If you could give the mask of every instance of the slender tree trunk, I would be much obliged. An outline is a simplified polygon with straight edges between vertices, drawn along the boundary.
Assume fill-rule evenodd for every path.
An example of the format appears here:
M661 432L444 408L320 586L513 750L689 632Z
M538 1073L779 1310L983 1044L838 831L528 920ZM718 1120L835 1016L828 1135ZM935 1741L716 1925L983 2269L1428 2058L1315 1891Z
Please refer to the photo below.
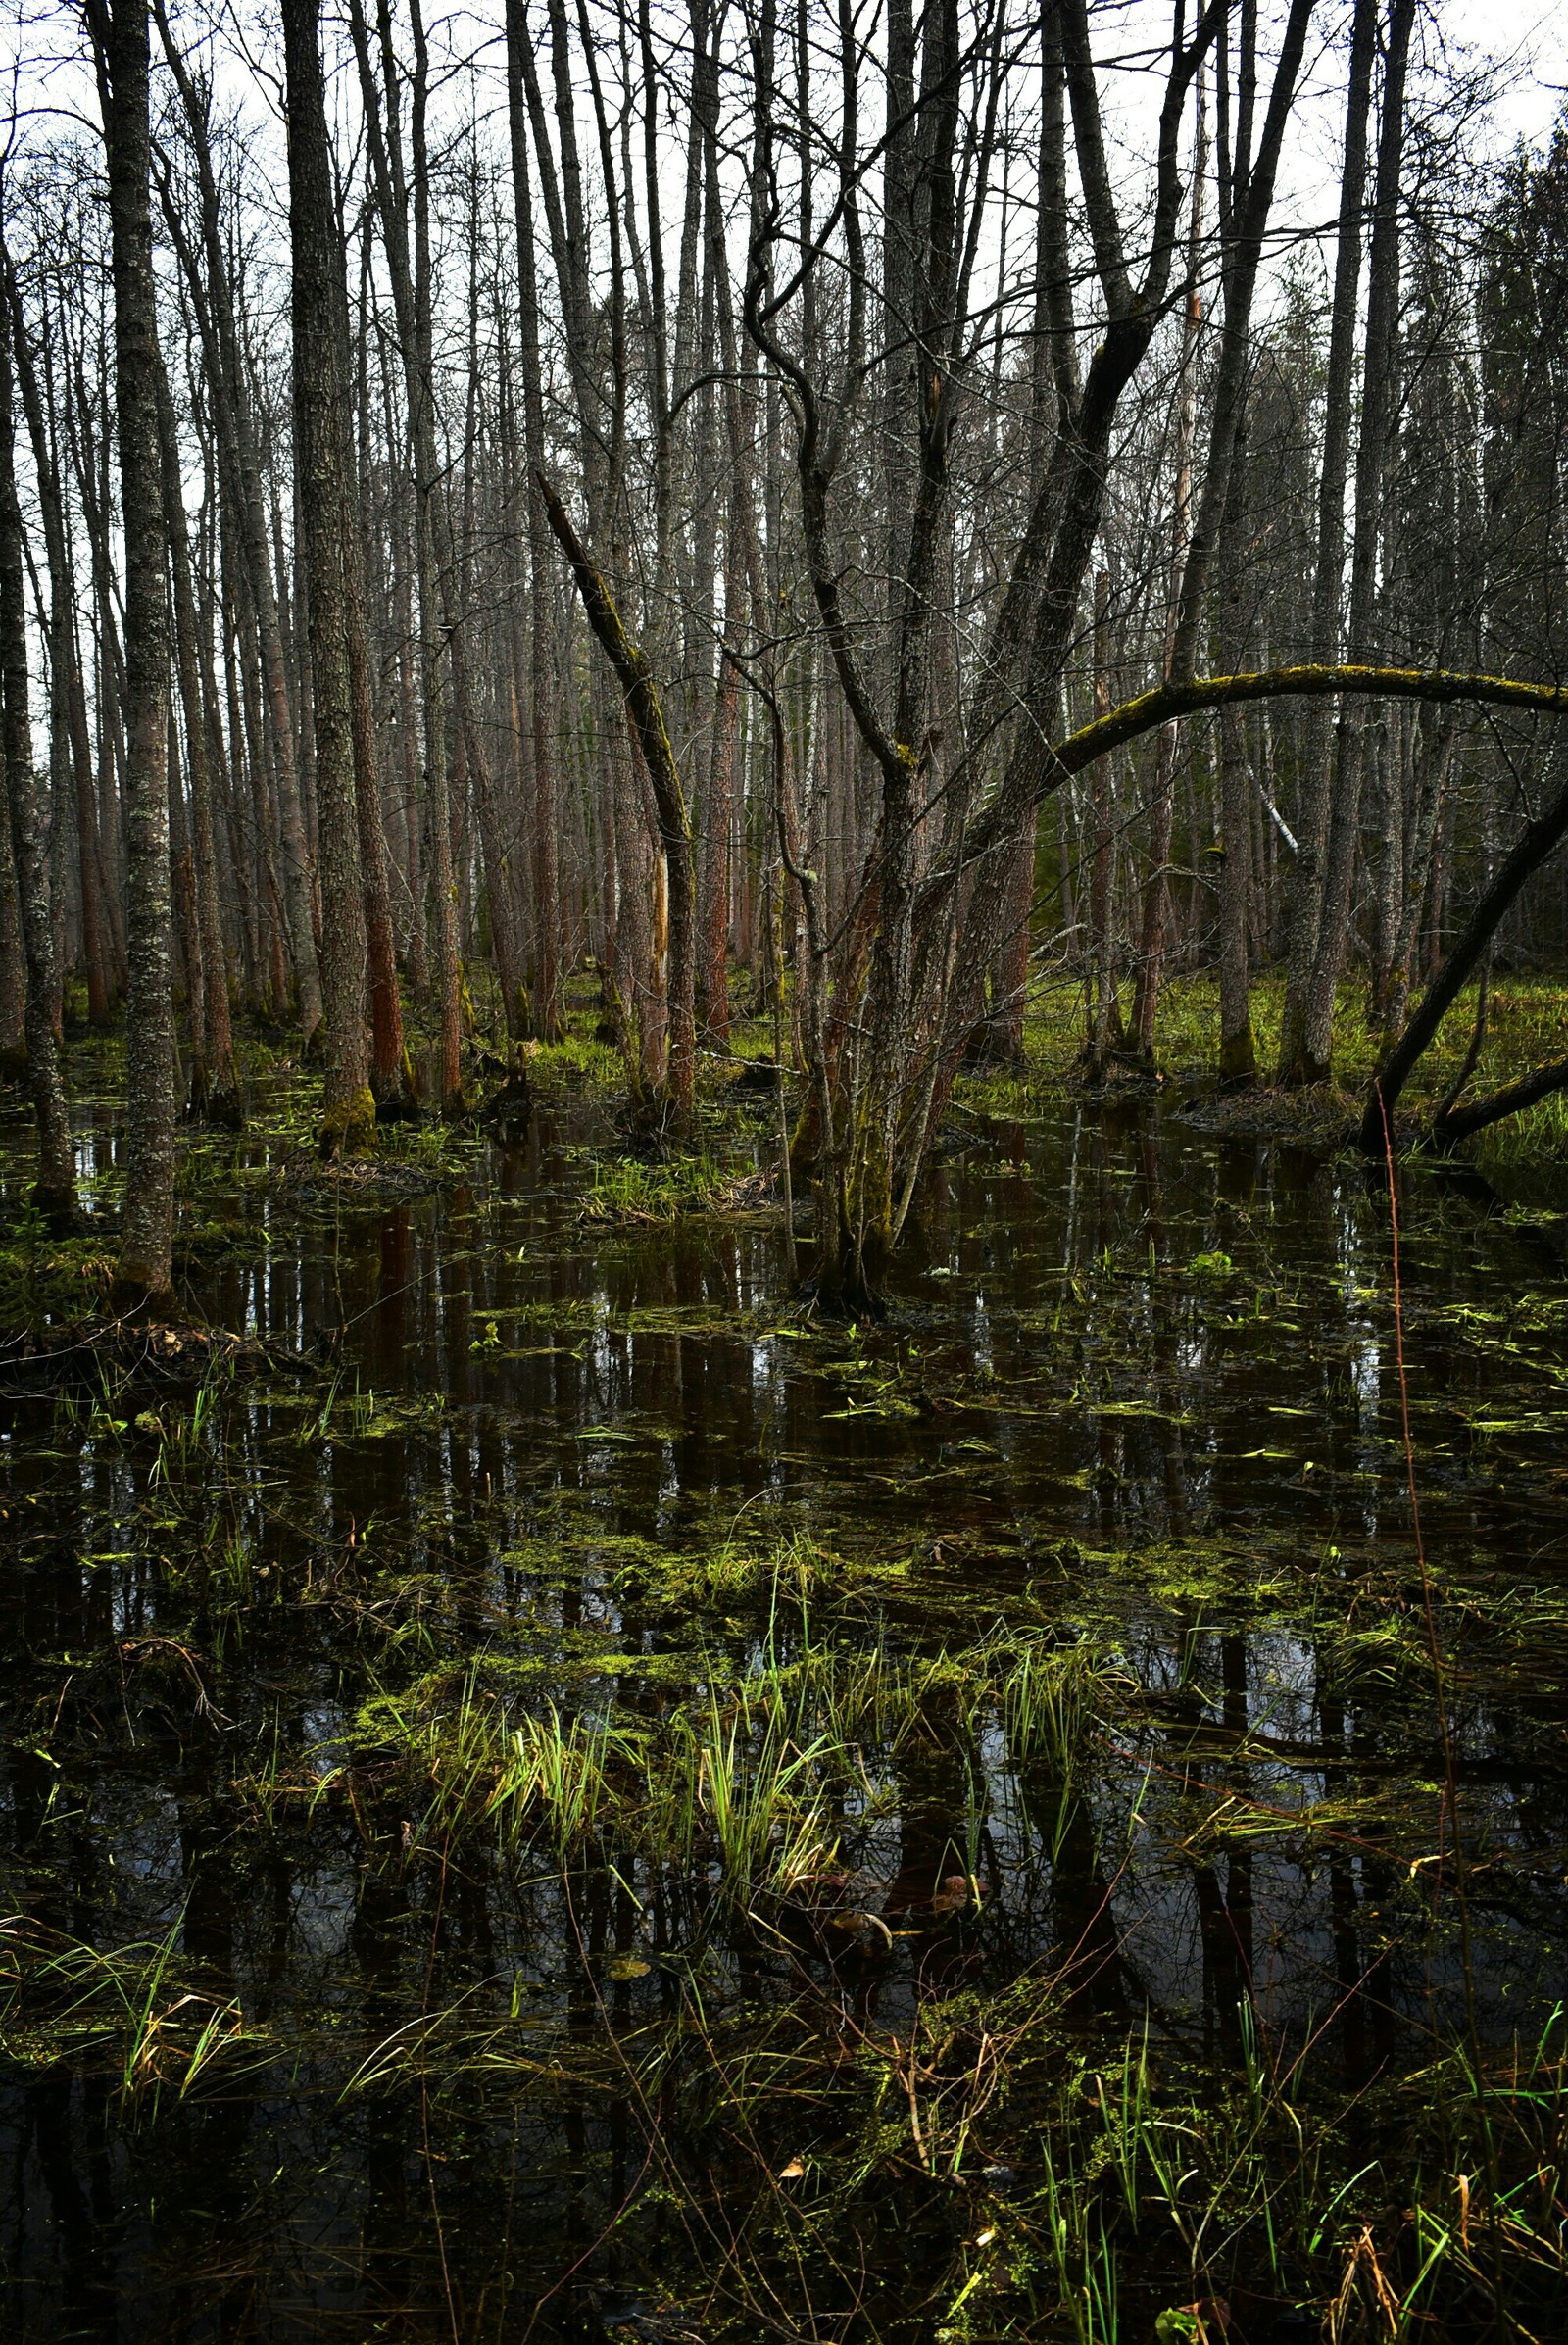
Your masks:
M1110 756L1097 759L1092 770L1092 819L1089 954L1089 1029L1086 1068L1091 1083L1103 1080L1107 1051L1121 1041L1116 1002L1115 950L1113 905L1114 853L1114 779ZM1109 574L1102 568L1096 573L1094 593L1094 654L1093 698L1096 716L1105 715L1111 708Z
M22 515L16 488L12 374L6 335L0 331L0 742L25 969L25 1048L38 1135L38 1162L31 1198L54 1226L69 1225L76 1218L74 1155L55 1024L56 955L37 779L33 769L24 580L25 558Z
M27 981L18 879L9 821L0 830L0 1072L22 1073L27 1065L26 1020Z
M628 720L634 726L656 802L668 883L668 1098L677 1133L688 1132L694 1101L696 914L692 843L683 791L655 682L641 652L627 638L609 592L577 538L566 513L545 480L539 482L552 527L570 563L587 617L624 692Z
M149 189L149 64L147 0L88 0L104 110L115 313L116 373L124 564L126 795L128 843L128 945L126 1174L117 1291L128 1303L152 1303L172 1297L175 1103L172 910L168 800L168 647L165 534L157 401L159 370Z
M1325 401L1309 658L1318 662L1340 656L1345 522L1367 164L1368 126L1380 0L1354 0ZM1298 834L1298 855L1288 909L1287 982L1282 1019L1279 1077L1282 1084L1302 1084L1314 1076L1307 1046L1307 1002L1322 917L1333 757L1331 711L1325 703L1306 710L1303 747L1304 775Z
M1208 149L1203 82L1199 85L1183 311L1183 333L1175 404L1174 485L1163 651L1164 671L1169 675L1181 607L1184 573L1192 524L1192 466L1197 415L1197 354L1203 313L1199 277ZM1158 1002L1170 915L1169 867L1173 835L1174 790L1178 750L1178 728L1166 725L1156 736L1133 1027L1137 1048L1146 1059L1152 1061Z
M1250 1011L1250 931L1253 906L1253 824L1255 788L1243 710L1225 704L1218 715L1220 858L1219 873L1219 1080L1223 1089L1242 1089L1256 1081L1256 1050ZM1235 419L1229 493L1217 542L1218 588L1214 601L1215 670L1222 673L1237 672L1245 659L1246 543L1250 524L1246 457L1246 409Z
M202 1112L209 1087L204 955L197 905L195 873L185 800L180 774L180 732L172 709L168 732L168 794L176 974L183 977L188 1029L190 1075L185 1091L188 1112ZM176 1082L180 1072L176 1054ZM169 511L167 490L164 507Z
M194 298L211 309L210 330L214 355L214 418L227 459L223 464L254 609L270 726L270 740L278 806L281 877L303 1041L309 1050L318 1042L323 1010L318 969L304 779L289 691L285 611L280 607L281 564L275 579L268 538L267 504L250 388L236 316L212 154L207 95L197 87L158 0L155 9L167 63L178 87L197 172L203 251L208 269L204 287L188 245L180 253Z
M366 931L357 806L345 568L358 528L348 496L349 412L334 279L341 258L318 44L318 0L282 0L288 94L296 462L306 567L321 907L320 966L327 1037L321 1148L332 1154L365 1147L373 1131L375 1104L369 1082L369 1042L366 1012Z
M228 967L219 902L208 732L200 672L199 632L172 402L160 353L157 389L164 504L170 546L177 675L183 711L191 805L191 879L200 951L202 1050L196 1105L213 1120L232 1125L241 1120L229 1013Z
M390 19L383 5L378 25L385 88L377 87L360 0L352 0L350 24L358 63L373 178L397 323L413 447L419 652L422 675L426 844L434 937L433 978L439 1030L438 1104L448 1112L462 1106L462 982L448 755L448 707L445 642L447 614L440 585L441 480L436 448L427 228L429 189L422 139L428 72L421 18L414 8L416 71L413 94L413 185L406 180L398 105L399 71L393 49ZM412 216L416 250L411 258L409 227Z
M559 868L553 634L548 527L535 480L546 462L537 266L534 243L526 92L521 50L528 38L520 0L509 0L507 15L509 117L519 291L519 360L522 387L524 484L529 566L528 691L533 788L533 973L531 989L535 1035L552 1043L563 1033L561 979L562 922Z
M364 901L370 1030L370 1082L378 1112L387 1116L415 1111L413 1075L405 1039L392 915L369 629L367 616L365 469L355 463L348 387L353 379L344 240L339 217L326 263L330 267L345 407L343 429L346 515L343 566L344 611L354 760L355 802ZM368 338L362 319L362 346Z
M739 711L739 674L733 660L723 659L719 670L703 816L697 1009L700 1026L719 1049L728 1049L730 1022L728 952L731 876L731 836L734 818ZM746 597L745 568L741 532L734 507L737 493L732 483L730 517L726 532L724 575L724 635L731 645L740 637Z
M345 542L343 571L345 617L360 861L364 889L371 1045L370 1081L378 1111L413 1108L414 1099L399 989L381 795L380 765L370 656L365 609L364 561L360 531L356 519Z
M1377 550L1390 438L1395 421L1400 237L1398 200L1403 152L1405 69L1416 0L1392 0L1386 48L1373 227L1369 262L1366 344L1356 465L1348 637L1349 658L1360 663L1376 660ZM1300 1073L1308 1081L1326 1081L1331 1073L1334 1006L1348 948L1354 879L1359 858L1359 817L1369 739L1364 702L1355 697L1344 704L1336 735L1334 777L1317 943L1306 999Z
M21 401L27 421L44 530L51 593L51 693L55 709L65 720L76 832L82 961L87 990L89 1022L105 1026L110 1016L111 989L89 729L75 620L75 584L67 541L57 446L52 442L16 279L7 257L2 263Z

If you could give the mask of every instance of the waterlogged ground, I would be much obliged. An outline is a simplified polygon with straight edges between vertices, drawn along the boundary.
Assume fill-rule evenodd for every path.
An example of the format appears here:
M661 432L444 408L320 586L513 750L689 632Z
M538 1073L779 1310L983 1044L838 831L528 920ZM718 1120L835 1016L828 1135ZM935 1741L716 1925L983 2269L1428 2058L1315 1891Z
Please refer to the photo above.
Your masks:
M1418 1544L1400 1401L1387 1180L1350 1159L1207 1136L1153 1099L1113 1112L1043 1098L1015 1121L957 1116L880 1324L823 1324L792 1284L779 1209L648 1221L659 1182L610 1168L603 1113L559 1098L425 1196L300 1187L262 1137L211 1144L186 1208L192 1308L273 1351L197 1381L15 1379L0 1404L6 2027L0 2232L7 2338L657 2338L1217 2340L1565 2336L1562 1991L1568 1861L1568 1221L1543 1190L1508 1207L1460 1175L1401 1170L1402 1302ZM727 1129L725 1172L766 1156L775 1109L764 1096ZM83 1162L112 1196L117 1137L104 1111L84 1128ZM6 1211L26 1177L21 1110L4 1128Z

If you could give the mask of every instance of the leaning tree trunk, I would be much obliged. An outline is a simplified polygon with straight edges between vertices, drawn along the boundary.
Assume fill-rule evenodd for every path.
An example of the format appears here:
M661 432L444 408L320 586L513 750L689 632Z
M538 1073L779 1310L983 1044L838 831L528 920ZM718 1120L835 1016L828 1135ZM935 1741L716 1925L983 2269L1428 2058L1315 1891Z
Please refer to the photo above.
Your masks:
M172 1012L172 938L167 766L169 674L165 532L157 406L159 368L149 193L149 64L147 0L89 0L89 16L103 101L115 315L116 377L124 569L125 781L128 855L126 1181L117 1291L127 1303L146 1304L172 1296L175 1105L175 1056Z
M1435 973L1408 1024L1389 1052L1368 1095L1360 1129L1360 1146L1370 1153L1381 1153L1386 1146L1395 1110L1404 1088L1466 982L1489 953L1494 937L1529 879L1544 865L1568 834L1568 788L1567 784L1526 827L1485 890L1466 926ZM1449 1104L1440 1115L1439 1126L1451 1138L1458 1135L1460 1120Z
M616 676L646 767L655 802L668 884L668 1044L666 1085L673 1125L682 1137L690 1130L695 1089L695 972L697 938L693 845L683 791L655 680L642 652L628 640L610 594L548 481L541 475L537 483L553 530L568 561L588 620Z

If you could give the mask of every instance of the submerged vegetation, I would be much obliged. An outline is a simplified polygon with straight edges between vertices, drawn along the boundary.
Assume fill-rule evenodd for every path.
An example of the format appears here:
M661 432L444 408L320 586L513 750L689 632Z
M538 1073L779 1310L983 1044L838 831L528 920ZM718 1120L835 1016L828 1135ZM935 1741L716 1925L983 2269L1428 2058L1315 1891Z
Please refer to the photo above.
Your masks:
M1396 1323L1386 1193L1350 1153L1203 1132L1182 1074L1093 1099L1049 1035L1021 1071L962 1083L907 1261L876 1323L824 1316L786 1273L775 1097L707 1068L697 1152L629 1148L614 1067L577 1041L533 1053L526 1129L393 1127L385 1157L416 1190L300 1182L310 1086L256 1059L244 1137L193 1133L178 1175L188 1306L254 1338L253 1355L12 1384L3 1441L9 1850L0 1976L9 2152L24 2181L2 2237L11 2334L68 2334L135 2299L137 2337L237 2318L257 2335L390 2321L409 2337L1200 2340L1553 2338L1568 2292L1568 2036L1560 2005L1568 1609L1555 1551L1568 1283L1538 1173L1506 1203L1421 1157L1396 1172L1403 1278ZM43 1320L101 1308L105 1241L53 1239L28 1216L23 1167L8 1183L7 1295ZM84 1194L113 1218L117 1130L84 1141ZM1544 987L1498 1015L1545 1017ZM1185 996L1200 1056L1207 995Z

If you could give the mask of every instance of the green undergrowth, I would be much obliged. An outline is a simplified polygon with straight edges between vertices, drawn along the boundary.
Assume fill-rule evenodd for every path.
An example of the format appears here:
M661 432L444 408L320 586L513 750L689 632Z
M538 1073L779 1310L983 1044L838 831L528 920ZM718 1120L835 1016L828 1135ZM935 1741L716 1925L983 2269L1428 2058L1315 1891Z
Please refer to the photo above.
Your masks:
M1365 2338L1544 2337L1562 2295L1568 2071L1560 2013L1515 2037L1504 2013L1477 2031L1456 1989L1411 2024L1333 1983L1283 1998L1260 1970L1201 2014L1151 2008L1137 1991L1143 1936L1183 1882L1203 1897L1240 1863L1376 1882L1375 1961L1392 1975L1475 1960L1530 1887L1489 1843L1485 1795L1467 1790L1456 1855L1446 1814L1424 1622L1397 1584L1324 1553L1304 1561L1191 1541L1059 1558L1083 1591L1075 1611L1022 1595L966 1635L919 1634L906 1600L912 1560L761 1527L683 1551L561 1525L500 1555L494 1592L400 1565L372 1524L286 1565L267 1540L220 1538L217 1517L202 1547L166 1567L158 1631L124 1639L108 1674L80 1667L27 1730L47 1755L64 1826L115 1681L129 1749L152 1734L226 1750L224 1864L266 1872L285 1852L351 1848L379 1904L512 1910L507 1937L391 2027L268 2017L268 2000L204 1973L179 1926L104 1949L31 1921L0 1932L0 2026L24 2072L93 2074L128 2127L151 2131L323 2058L348 2114L420 2096L433 2129L597 2110L631 2128L638 2188L619 2187L620 2263L658 2319L722 2339L788 2318L795 2334L984 2339ZM1241 1723L1230 1714L1225 1640L1261 1607L1317 1649L1323 1683L1376 1674L1387 1735L1374 1763L1330 1765L1256 1699ZM1568 1618L1549 1592L1438 1586L1436 1619L1460 1709L1485 1668L1552 1666ZM169 1554L197 1495L204 1428L144 1424L114 1437L152 1459L140 1543ZM292 1705L247 1707L257 1660L274 1672L286 1640L336 1655L337 1716L313 1736L281 1731ZM597 1586L604 1614L659 1626L655 1642L561 1621L560 1590ZM374 1409L334 1421L339 1441L377 1439ZM1356 2071L1356 2027L1387 2039Z
M1118 1149L1111 1118L1059 1147L1067 1039L1041 1035L1025 1074L960 1087L960 1141L882 1323L816 1319L765 1254L708 1226L765 1166L777 1102L705 1063L696 1147L682 1154L629 1131L620 1066L575 1003L570 1041L527 1059L550 1141L536 1188L508 1199L478 1132L430 1124L386 1133L384 1162L446 1186L396 1254L346 1185L305 1196L313 1077L259 1055L245 1134L189 1136L180 1182L186 1263L268 1264L283 1327L346 1322L351 1337L314 1378L214 1370L191 1390L147 1392L122 1377L18 1406L5 1482L8 1836L0 2028L36 2106L81 2111L214 2273L261 2264L245 2222L276 2221L278 2269L358 2189L393 2208L405 2334L843 2340L1022 2339L1033 2345L1372 2345L1548 2339L1566 2294L1560 1818L1568 1604L1544 1504L1559 1481L1567 1307L1544 1215L1491 1218L1419 1165L1403 1187L1409 1410L1429 1548L1411 1546L1382 1200L1333 1162L1275 1169L1188 1133ZM22 1315L96 1292L112 1248L50 1237L14 1211L0 1277ZM223 2185L263 2214L207 2224L221 2146L251 2128ZM378 1351L353 1336L387 1299L405 1311Z
M1044 981L1032 997L1025 1022L1025 1064L1019 1069L983 1070L961 1076L955 1097L960 1104L1000 1120L1028 1117L1080 1077L1084 1041L1083 986L1071 977ZM1556 977L1508 972L1490 986L1487 1035L1466 1096L1480 1096L1544 1061L1560 1059L1568 1047L1568 991ZM1162 989L1154 1063L1164 1079L1207 1086L1219 1055L1218 975L1205 971L1174 974ZM1352 975L1339 989L1333 1030L1334 1097L1328 1118L1351 1116L1370 1084L1385 1042L1368 1020L1365 983ZM1562 1162L1568 1155L1568 1110L1559 1095L1477 1137L1467 1150L1478 1163L1510 1166ZM1476 1009L1476 986L1463 990L1405 1093L1405 1108L1417 1116L1443 1099L1467 1054ZM1252 1013L1260 1081L1267 1086L1277 1061L1284 988L1283 973L1265 970L1252 981Z

